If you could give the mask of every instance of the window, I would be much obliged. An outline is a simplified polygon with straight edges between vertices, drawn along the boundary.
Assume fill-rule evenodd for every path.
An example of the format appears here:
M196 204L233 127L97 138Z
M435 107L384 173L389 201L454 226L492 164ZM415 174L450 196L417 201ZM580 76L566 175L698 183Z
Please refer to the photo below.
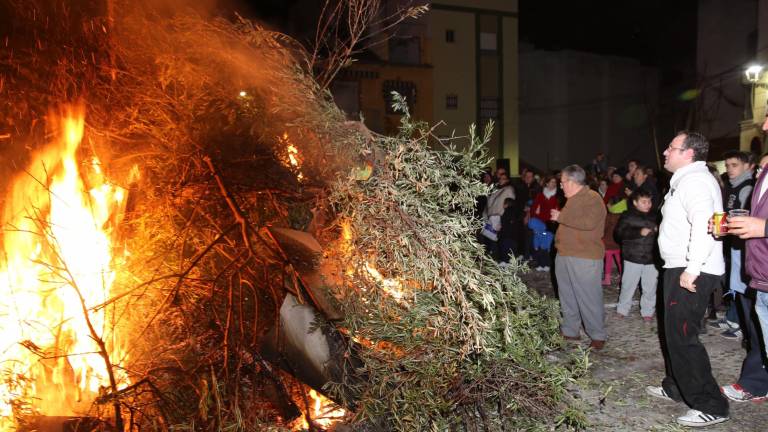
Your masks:
M455 42L455 35L454 30L448 29L445 34L445 39L447 43L451 43Z
M497 98L481 98L480 103L480 114L481 122L483 125L488 122L486 121L491 119L495 121L499 119L500 104L500 100Z
M457 109L458 107L458 96L455 94L450 94L446 96L446 109L453 110Z
M420 39L416 36L405 36L403 37L394 37L389 40L389 61L393 63L406 64L420 64Z
M413 108L416 101L417 93L415 84L413 82L394 80L388 80L383 82L382 90L384 99L386 106L386 114L402 114L394 111L392 107L392 91L395 91L405 98L410 112L413 113Z
M497 51L497 34L493 33L481 32L480 35L480 51Z

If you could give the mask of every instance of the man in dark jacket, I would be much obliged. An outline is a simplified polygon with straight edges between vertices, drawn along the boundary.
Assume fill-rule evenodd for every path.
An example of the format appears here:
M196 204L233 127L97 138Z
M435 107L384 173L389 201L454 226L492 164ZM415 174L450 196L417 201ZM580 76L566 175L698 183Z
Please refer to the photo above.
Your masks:
M660 195L656 186L649 177L647 171L647 167L643 165L638 165L633 174L634 191L637 190L643 190L650 194L653 206L651 211L655 211L660 206Z
M646 189L637 189L631 197L633 206L621 216L615 231L616 237L621 243L624 262L621 291L617 308L617 312L620 317L626 317L631 307L632 301L638 282L642 282L641 309L641 315L646 322L652 322L655 311L658 271L655 265L654 252L658 228L656 215L652 210L652 196Z

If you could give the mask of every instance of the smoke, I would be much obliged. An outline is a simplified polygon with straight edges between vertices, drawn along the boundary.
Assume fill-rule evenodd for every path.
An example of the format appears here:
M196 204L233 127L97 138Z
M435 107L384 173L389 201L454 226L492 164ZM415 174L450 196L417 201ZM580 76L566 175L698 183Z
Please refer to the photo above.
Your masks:
M161 151L173 154L201 151L214 153L241 152L232 159L256 158L254 150L264 151L277 144L276 138L288 131L308 160L327 161L327 150L312 125L297 126L302 119L323 117L318 109L325 106L325 95L318 94L306 65L303 48L288 37L262 28L256 23L231 15L229 20L218 16L222 5L214 1L168 0L114 0L79 2L77 8L62 0L39 0L32 2L6 1L2 4L13 22L0 49L0 131L0 156L5 157L4 174L21 170L28 163L30 151L48 142L45 113L65 103L80 99L85 100L88 148L98 152L104 163L117 159L111 168L119 174L128 172L135 161L130 154ZM305 169L310 174L314 171L311 163Z

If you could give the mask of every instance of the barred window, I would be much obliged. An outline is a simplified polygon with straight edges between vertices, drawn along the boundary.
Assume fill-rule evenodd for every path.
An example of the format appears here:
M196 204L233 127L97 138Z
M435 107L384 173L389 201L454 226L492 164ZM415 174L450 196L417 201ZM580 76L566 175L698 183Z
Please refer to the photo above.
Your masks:
M446 109L450 109L454 110L458 108L458 96L455 94L448 94L446 97Z

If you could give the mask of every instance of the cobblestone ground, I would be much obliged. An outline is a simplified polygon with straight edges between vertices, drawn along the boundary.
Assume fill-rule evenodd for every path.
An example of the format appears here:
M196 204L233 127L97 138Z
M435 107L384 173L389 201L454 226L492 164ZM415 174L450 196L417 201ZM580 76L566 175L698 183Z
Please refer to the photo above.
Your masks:
M606 306L606 326L609 336L604 350L590 354L590 372L585 384L574 390L576 396L583 400L591 425L587 430L594 431L680 431L689 429L675 424L675 418L685 413L688 407L683 404L662 401L645 394L646 385L659 385L664 375L664 364L660 349L657 323L648 324L641 319L638 304L633 305L629 318L619 319L615 316L615 304L618 300L619 288L617 279L610 287L604 287L604 299ZM720 385L733 383L738 376L745 352L740 343L722 337L714 330L700 337L709 353L715 375ZM735 403L731 402L731 420L724 423L706 428L707 431L757 431L768 430L768 403ZM549 273L533 272L522 275L526 285L544 295L555 297ZM570 348L588 347L589 339L582 333L583 341L579 344L569 344Z

